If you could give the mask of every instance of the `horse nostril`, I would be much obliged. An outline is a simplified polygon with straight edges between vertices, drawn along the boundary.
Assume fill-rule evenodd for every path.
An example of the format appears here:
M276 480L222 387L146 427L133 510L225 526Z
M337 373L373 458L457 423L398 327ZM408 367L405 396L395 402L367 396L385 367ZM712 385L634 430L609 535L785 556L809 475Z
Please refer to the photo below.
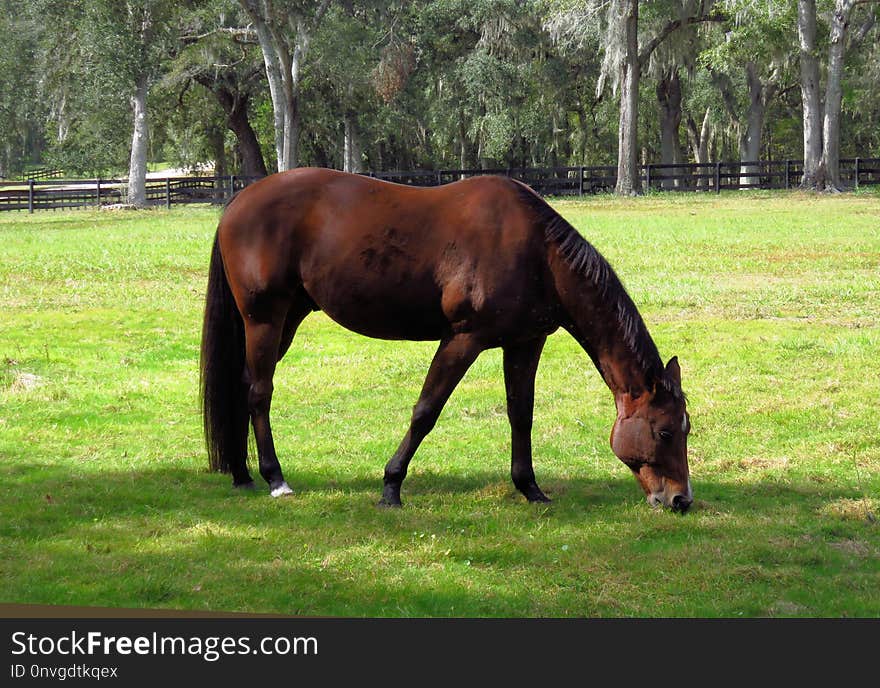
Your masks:
M692 503L692 499L682 494L678 494L673 497L672 502L672 510L677 511L686 512Z

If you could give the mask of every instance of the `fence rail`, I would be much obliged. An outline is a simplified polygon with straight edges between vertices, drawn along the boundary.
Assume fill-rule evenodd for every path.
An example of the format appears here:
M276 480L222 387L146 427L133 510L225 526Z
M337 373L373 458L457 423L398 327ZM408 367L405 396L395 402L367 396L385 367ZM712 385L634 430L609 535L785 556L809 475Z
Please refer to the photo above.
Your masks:
M54 180L0 183L0 210L25 210L29 211L119 205L127 203L127 181L122 179L93 179L89 180ZM235 193L257 179L256 177L233 176L192 176L149 179L146 184L146 196L148 205L167 206L194 203L223 203Z
M692 164L649 164L641 166L642 183L645 189L663 191L692 191L717 192L736 189L789 189L799 186L803 175L803 163L799 160L727 162ZM521 180L544 196L579 196L612 191L616 183L616 166L570 166L549 168L454 169L366 172L365 176L414 186L437 186L475 175L503 175ZM30 179L25 182L0 182L0 210L35 210L92 207L126 203L127 181L119 179L68 180L52 179L40 180ZM167 206L192 203L224 203L235 193L258 178L241 176L190 176L147 180L146 188L147 204ZM855 158L840 160L840 176L842 184L850 188L880 184L880 158Z
M29 172L25 175L25 179L30 180L39 180L55 178L61 178L63 174L62 170L55 168L39 168L41 169L36 169Z

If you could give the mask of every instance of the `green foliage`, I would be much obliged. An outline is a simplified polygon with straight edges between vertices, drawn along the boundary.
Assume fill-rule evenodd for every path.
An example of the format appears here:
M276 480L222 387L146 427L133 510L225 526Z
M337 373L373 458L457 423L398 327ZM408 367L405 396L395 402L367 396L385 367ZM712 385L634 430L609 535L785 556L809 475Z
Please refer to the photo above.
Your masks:
M10 0L4 4L0 17L0 178L19 174L27 162L36 162L41 152L43 131L40 123L45 114L45 107L38 97L39 69L32 59L39 39L39 25L27 10L28 3L22 0Z
M459 167L613 163L616 159L618 111L611 89L598 86L614 82L620 35L614 19L621 3L589 0L357 0L332 4L311 41L301 78L301 163L342 167L345 121L354 127L365 168ZM0 175L36 160L88 175L126 169L131 135L129 99L136 74L146 74L154 86L150 101L153 155L187 164L202 156L216 157L224 116L212 102L198 101L188 92L220 86L247 95L247 111L270 170L275 156L272 110L257 37L239 2L232 0L89 2L82 0L10 0L12 10L0 18ZM658 0L640 3L639 35L642 50L671 22L702 10L727 18L679 28L655 49L643 67L640 103L640 145L649 161L659 160L659 124L656 89L661 74L673 66L682 75L683 117L700 124L708 107L713 128L713 157L734 158L749 96L743 66L752 61L763 84L773 80L776 90L765 119L763 151L777 157L799 158L801 148L796 2L779 0ZM880 135L875 124L880 107L876 24L847 49L841 155L880 155ZM273 2L282 30L293 30L281 15L308 16L315 5ZM819 1L819 53L827 53L827 13L832 0ZM878 8L867 2L853 10L851 39ZM730 82L731 98L723 98L709 68ZM225 137L224 154L234 166L234 138Z
M127 135L130 124L130 117L126 107L119 103L117 107L108 107L90 112L83 110L78 118L72 123L63 140L55 140L45 154L45 159L50 166L64 170L67 175L77 175L89 177L124 175L127 171L128 142L120 135L107 136L107 132L123 132Z
M845 157L880 157L880 129L877 125L880 120L880 80L880 27L875 23L873 27L862 39L861 43L852 50L846 65L845 86L842 107L842 114L844 118L841 154ZM850 26L857 31L865 23L870 22L872 6L856 9ZM876 10L878 19L880 19L880 10Z

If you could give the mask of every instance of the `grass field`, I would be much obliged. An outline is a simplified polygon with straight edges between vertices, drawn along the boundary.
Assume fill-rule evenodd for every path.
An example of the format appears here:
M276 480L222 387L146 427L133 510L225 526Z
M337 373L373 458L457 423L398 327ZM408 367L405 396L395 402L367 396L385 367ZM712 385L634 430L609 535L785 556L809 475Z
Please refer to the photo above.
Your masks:
M554 501L550 506L527 505L509 481L509 443L499 351L486 352L473 366L412 463L401 510L377 510L383 466L401 438L435 345L431 343L392 343L358 337L317 314L307 319L276 377L273 425L283 467L296 495L284 500L232 492L227 477L207 472L196 392L202 299L217 208L0 215L0 603L246 611L319 616L742 616L880 616L880 310L880 195L729 194L563 200L554 205L610 260L634 297L664 358L679 355L693 425L690 459L696 506L685 516L649 508L635 482L607 446L614 401L586 356L565 332L550 337L538 374L534 438L537 480Z

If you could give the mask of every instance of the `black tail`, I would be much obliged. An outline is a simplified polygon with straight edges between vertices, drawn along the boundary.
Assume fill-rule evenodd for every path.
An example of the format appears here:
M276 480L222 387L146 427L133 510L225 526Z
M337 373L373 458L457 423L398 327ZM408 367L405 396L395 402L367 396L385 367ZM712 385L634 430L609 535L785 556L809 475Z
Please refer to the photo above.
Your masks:
M215 237L210 263L201 345L200 372L200 388L205 435L211 470L232 473L236 483L249 481L246 464L248 428L247 388L244 381L245 353L244 327L227 280L217 237Z

